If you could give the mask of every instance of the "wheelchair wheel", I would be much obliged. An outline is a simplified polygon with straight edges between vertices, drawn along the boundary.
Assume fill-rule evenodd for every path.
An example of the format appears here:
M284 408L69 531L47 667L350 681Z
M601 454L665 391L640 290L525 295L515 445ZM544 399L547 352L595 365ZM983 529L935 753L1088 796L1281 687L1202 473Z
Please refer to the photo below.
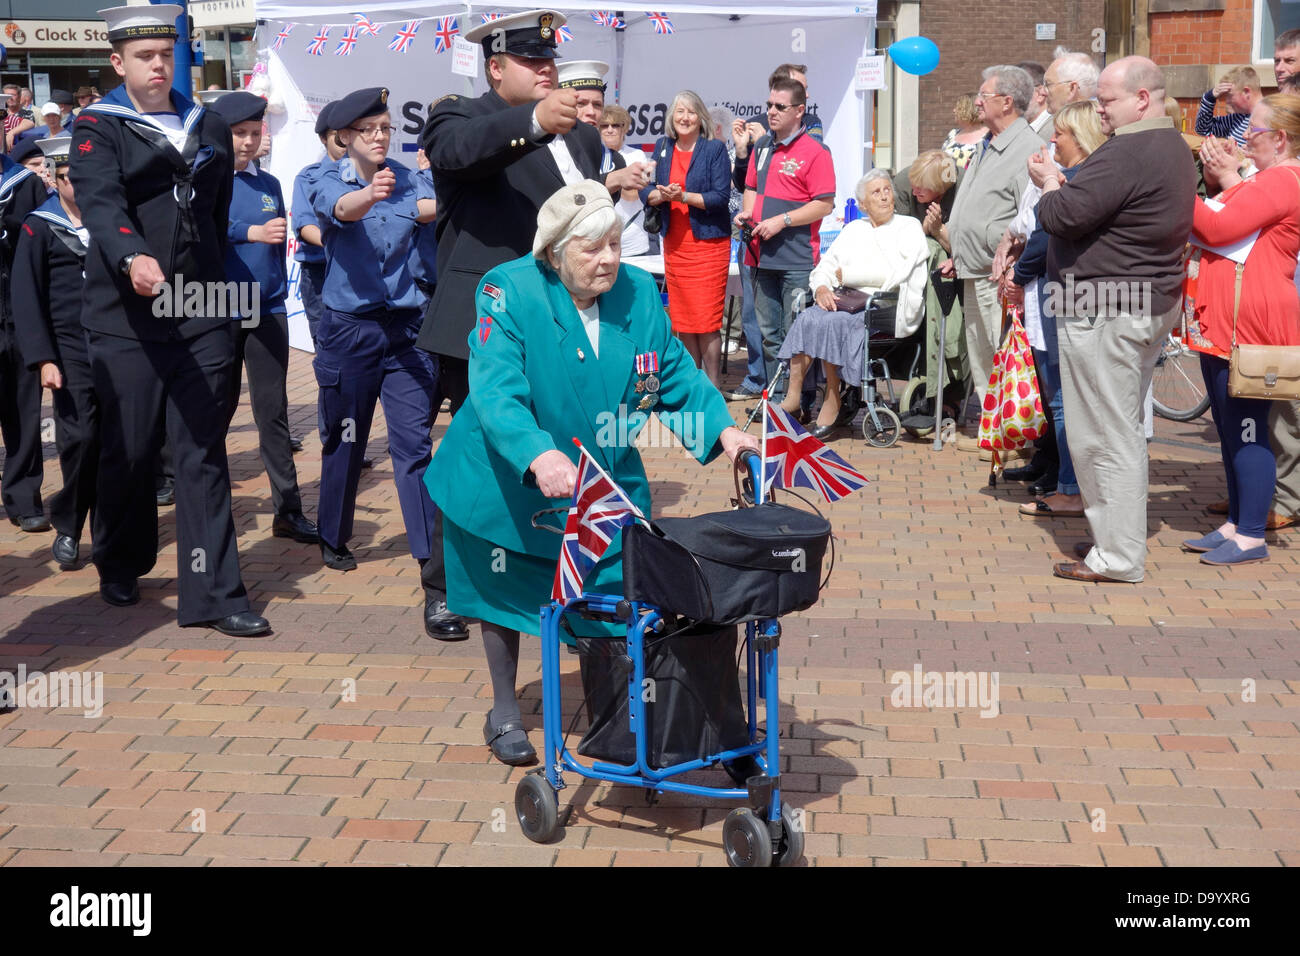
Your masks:
M747 807L733 809L725 819L723 827L724 850L729 866L742 868L755 867L771 867L773 860L772 843L766 823L762 821Z
M515 801L516 815L524 835L530 840L537 843L549 843L558 832L558 798L556 792L541 774L530 773L521 779L516 788Z
M773 861L773 866L784 867L796 865L803 858L804 848L804 836L801 819L797 825L793 813L788 804L783 802L781 808L781 821L782 835L775 853Z
M1153 374L1153 406L1155 413L1169 420L1184 422L1193 420L1204 414L1210 403L1200 368L1198 354L1189 349L1181 339L1169 335L1157 361Z
M901 430L901 422L897 414L887 406L876 404L867 408L862 422L862 433L867 442L875 447L886 448L893 446L898 440Z
M911 415L918 411L929 413L933 401L926 401L927 407L919 410L914 407L923 399L926 399L926 382L924 378L917 377L910 380L903 390L899 405L900 411L905 415ZM927 427L904 426L910 435L917 437L924 437L933 433L933 424Z

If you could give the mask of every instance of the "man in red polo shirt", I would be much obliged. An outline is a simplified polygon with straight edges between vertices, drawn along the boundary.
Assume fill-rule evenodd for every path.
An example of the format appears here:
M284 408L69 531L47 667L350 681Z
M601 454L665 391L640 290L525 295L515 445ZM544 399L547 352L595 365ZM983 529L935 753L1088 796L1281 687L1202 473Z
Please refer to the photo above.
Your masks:
M806 134L803 122L807 99L803 85L788 77L773 82L766 106L769 132L754 145L747 174L743 209L736 223L752 222L753 238L746 251L746 265L756 266L754 274L755 309L761 334L766 380L771 383L778 366L777 356L796 309L796 302L808 299L809 274L820 258L819 223L832 212L836 182L831 154L827 148ZM777 401L785 391L782 383L769 398Z

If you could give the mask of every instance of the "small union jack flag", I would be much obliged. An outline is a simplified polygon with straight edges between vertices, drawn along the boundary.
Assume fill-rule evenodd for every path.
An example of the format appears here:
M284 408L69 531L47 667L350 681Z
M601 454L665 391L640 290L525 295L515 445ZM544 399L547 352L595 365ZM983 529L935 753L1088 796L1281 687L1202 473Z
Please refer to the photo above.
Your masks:
M335 55L340 56L346 56L350 55L358 40L357 28L355 25L348 28L335 50Z
M307 47L307 54L315 56L322 56L325 45L328 41L330 28L326 26L322 26Z
M595 463L584 448L580 447L580 455L574 492L566 523L551 599L566 603L581 596L583 581L592 568L597 564L616 534L642 514L627 496Z
M453 16L445 16L435 20L434 51L438 53L444 52L452 48L454 39L460 32L457 18Z
M390 42L388 47L389 51L402 53L407 52L411 47L420 25L419 21L413 20L405 23Z
M611 15L606 11L590 11L590 15L594 22L602 26L612 26L612 20Z
M281 49L291 33L295 23L287 24L276 34L271 46L271 51L278 51Z
M656 34L665 35L674 33L674 28L671 20L666 13L660 12L648 12L647 16L653 23Z
M767 488L803 486L816 490L829 502L833 502L865 486L869 480L809 433L787 412L778 404L767 402L763 437L765 482Z
M363 14L359 13L352 14L356 22L356 26L363 34L376 37L380 35L381 26L376 24Z
M481 23L487 23L500 18L504 15L500 13L480 13Z

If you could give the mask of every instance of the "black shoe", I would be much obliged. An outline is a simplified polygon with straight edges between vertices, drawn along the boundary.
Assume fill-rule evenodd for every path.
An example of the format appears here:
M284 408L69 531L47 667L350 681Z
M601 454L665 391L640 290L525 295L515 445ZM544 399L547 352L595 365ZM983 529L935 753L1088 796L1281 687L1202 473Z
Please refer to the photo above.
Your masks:
M426 597L424 611L424 624L426 632L429 636L439 640L451 642L466 640L470 634L463 618L449 611L444 600Z
M336 550L323 541L319 540L322 557L325 566L331 569L344 572L356 569L357 563L352 553L346 547Z
M524 732L522 720L515 718L495 727L493 727L491 713L486 716L484 731L485 743L490 747L495 757L506 765L517 766L533 762L536 758L536 752L525 735L521 741L506 743L501 738L514 731Z
M47 517L43 514L38 514L20 517L15 523L23 532L30 533L40 532L49 530L51 526Z
M831 435L835 433L840 427L837 423L832 423L828 425L820 425L814 424L809 427L808 431L810 435L820 441L826 442Z
M61 569L68 570L74 570L79 567L79 541L68 535L57 534L52 547L52 555Z
M748 401L758 399L761 394L742 387L740 387L730 392L724 393L724 398L728 401Z
M290 442L290 448L292 453L297 453L302 452L304 447L301 439L291 437Z
M156 501L159 506L172 505L175 501L175 491L174 482L169 481L166 484L156 487Z
M1036 498L1044 497L1055 492L1057 488L1057 475L1046 475L1028 486L1028 491L1030 495Z
M100 596L108 604L119 607L125 607L135 605L140 599L138 584L134 579L128 582L100 581Z
M272 533L274 537L289 538L301 543L310 544L319 543L320 539L316 524L307 519L299 512L291 512L281 515L275 515L272 526Z
M374 463L372 458L367 457L363 457L361 464L361 469L369 469L373 468Z
M728 762L723 762L722 767L738 786L744 787L750 777L763 776L764 772L754 755L747 755Z
M215 629L226 635L237 637L249 637L269 635L271 631L269 623L266 619L250 610L229 615L221 619L205 622L205 626Z
M1033 483L1047 474L1047 467L1036 465L1031 464L1003 470L1003 477L1007 479Z

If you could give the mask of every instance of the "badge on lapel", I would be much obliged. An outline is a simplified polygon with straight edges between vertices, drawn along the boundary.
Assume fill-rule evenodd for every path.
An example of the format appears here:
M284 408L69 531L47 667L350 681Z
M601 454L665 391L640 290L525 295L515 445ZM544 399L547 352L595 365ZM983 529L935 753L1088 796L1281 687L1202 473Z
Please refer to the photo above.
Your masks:
M478 333L481 345L485 345L490 335L492 328L492 320L490 316L480 316L478 319Z

